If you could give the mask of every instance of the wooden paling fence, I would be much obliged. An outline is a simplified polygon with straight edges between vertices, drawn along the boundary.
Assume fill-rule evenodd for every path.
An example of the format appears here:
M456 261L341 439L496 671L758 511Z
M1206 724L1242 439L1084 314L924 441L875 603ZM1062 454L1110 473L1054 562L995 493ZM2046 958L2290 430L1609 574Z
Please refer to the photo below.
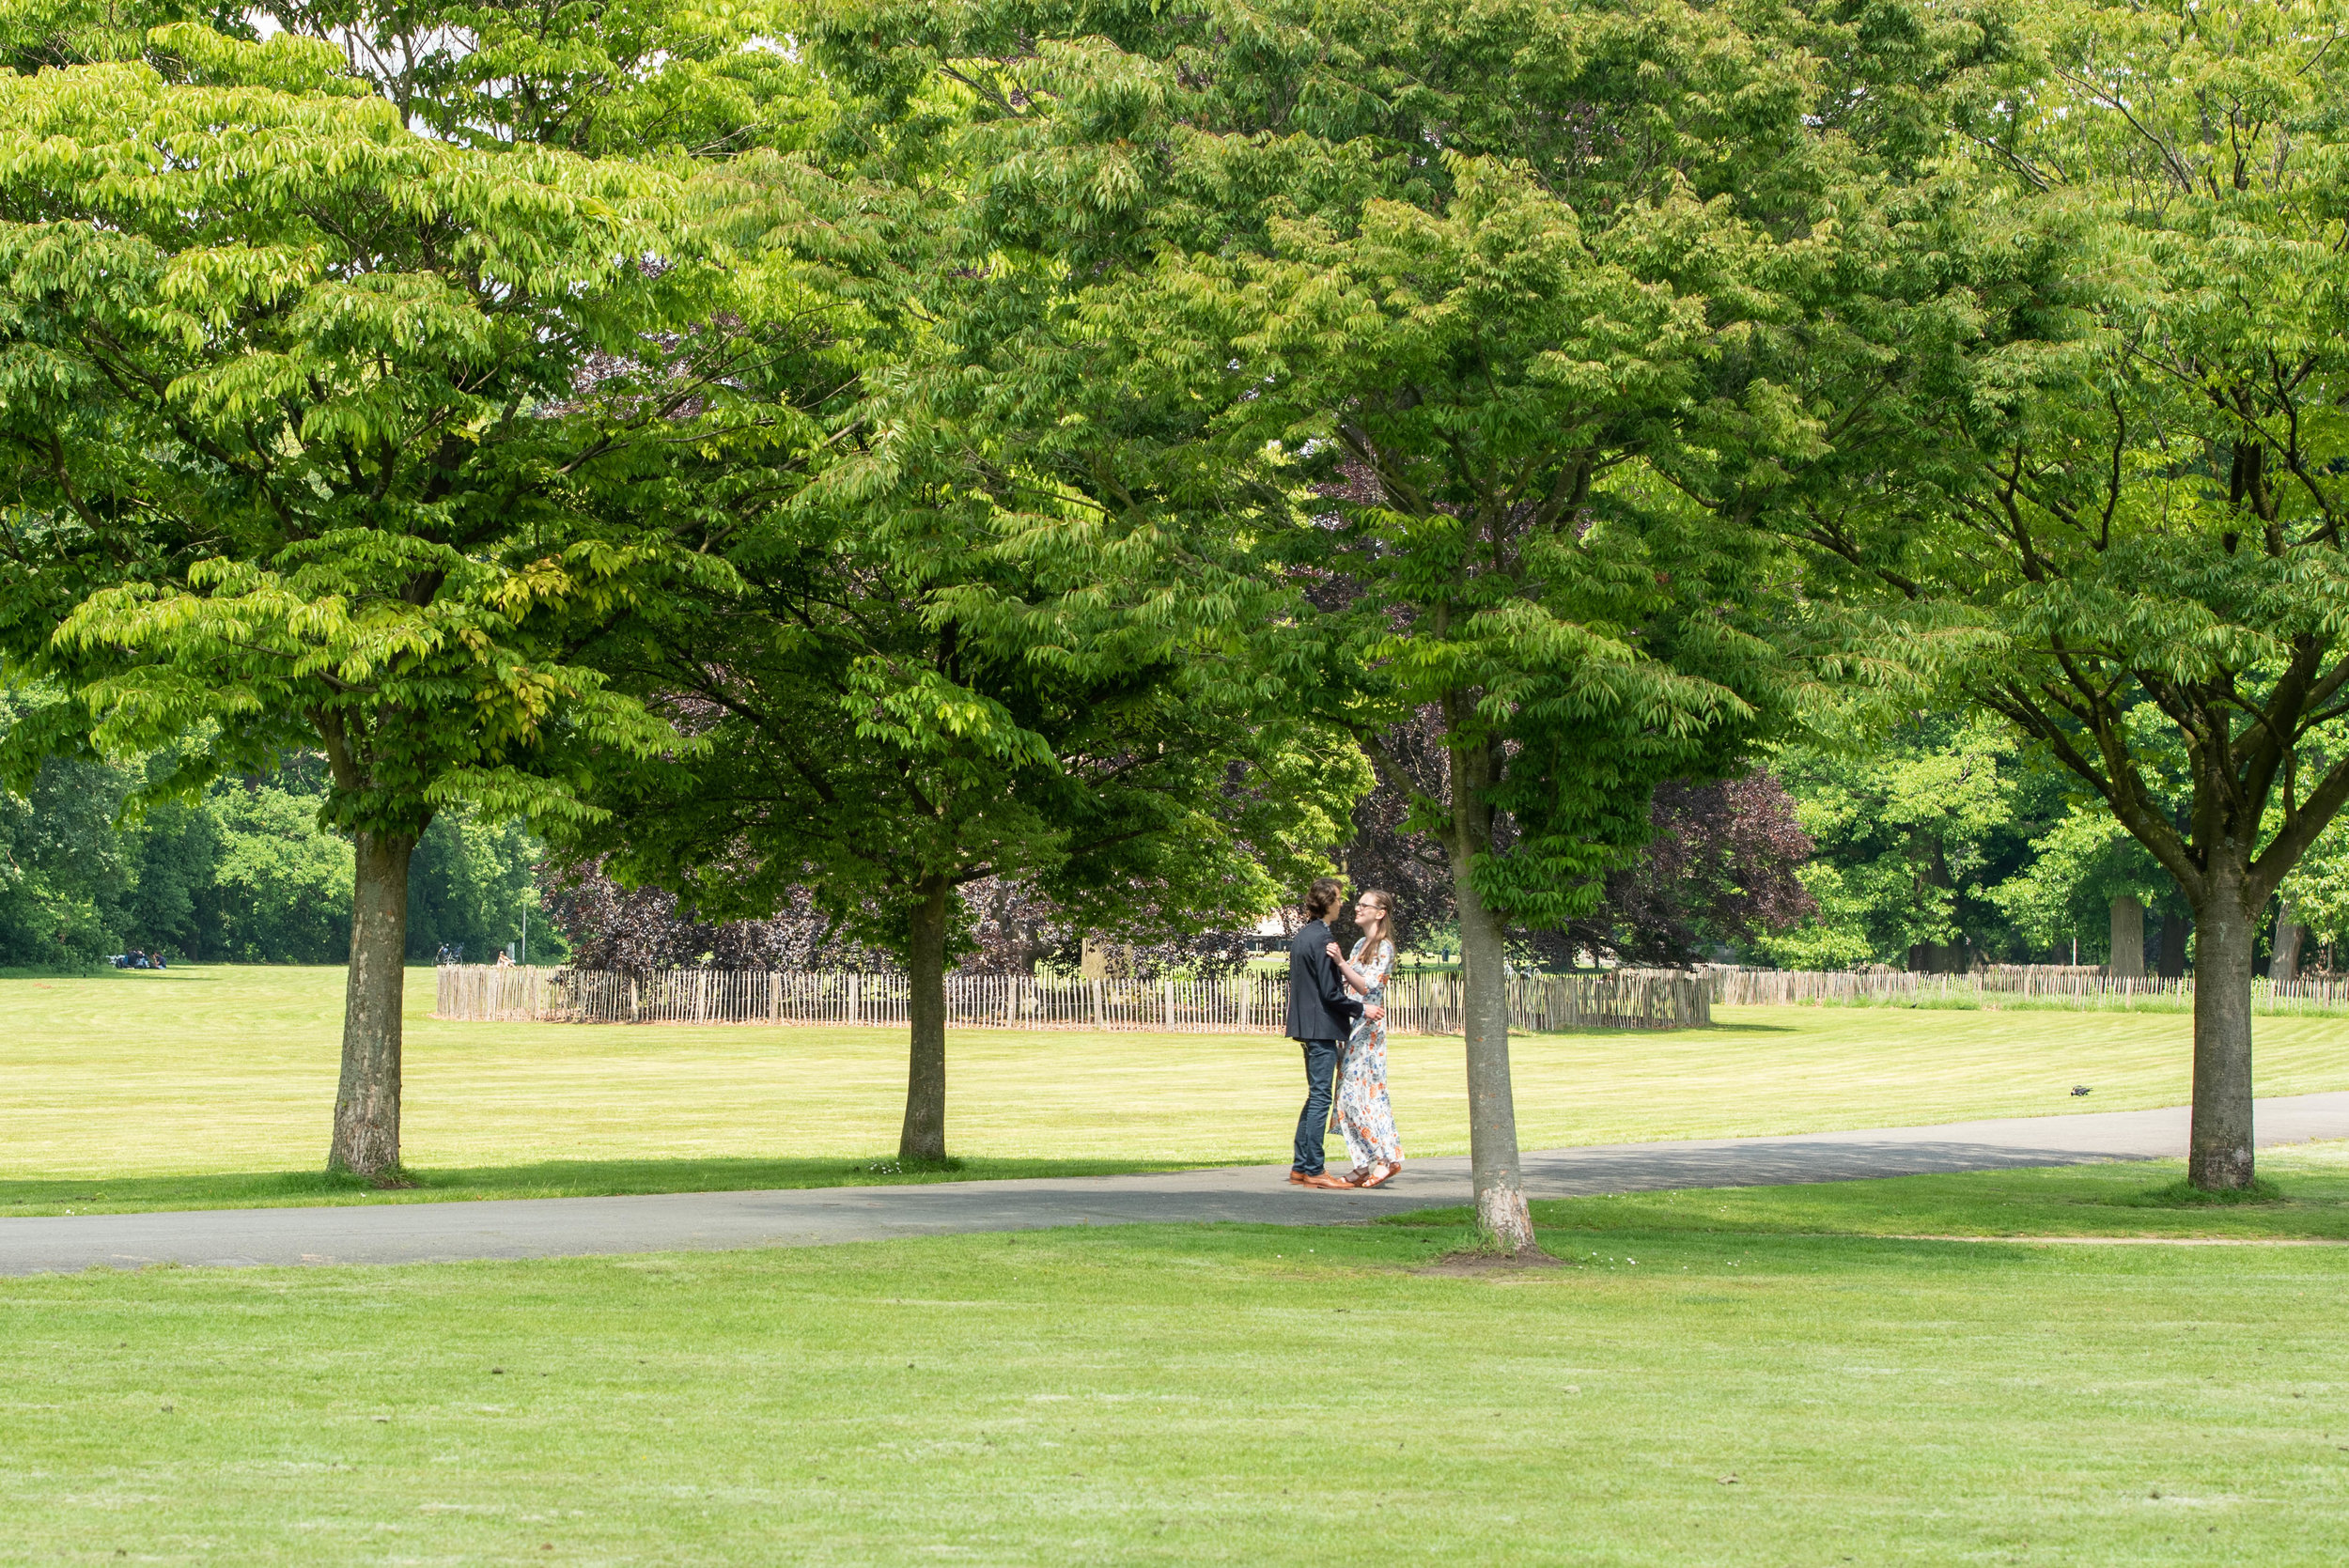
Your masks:
M530 1021L547 1017L553 1000L555 982L566 971L530 967L443 964L437 968L435 1017L484 1021Z
M2190 1003L2195 990L2193 978L2110 977L2090 968L2070 966L2000 966L1966 973L1934 973L1885 970L1819 971L1775 970L1712 966L1703 971L1712 1002L1723 1005L1828 1003L1995 1002L2002 999L2032 999L2085 1010L2125 1010L2145 1001ZM2349 1007L2349 982L2334 980L2271 981L2261 977L2253 982L2253 1009L2270 1014L2326 1013Z
M450 965L439 968L435 1017L465 1020L603 1023L906 1025L909 982L903 974L672 970L641 973ZM1180 981L1050 979L1018 975L949 974L945 979L948 1026L1281 1034L1285 1027L1286 975L1280 971L1256 971L1221 979ZM1671 971L1611 971L1593 974L1518 974L1509 980L1512 1029L1532 1031L1576 1028L1672 1029L1708 1026L1712 1000L1706 981ZM1455 1034L1462 1032L1462 987L1457 974L1405 974L1390 978L1386 1001L1389 1029L1396 1033Z

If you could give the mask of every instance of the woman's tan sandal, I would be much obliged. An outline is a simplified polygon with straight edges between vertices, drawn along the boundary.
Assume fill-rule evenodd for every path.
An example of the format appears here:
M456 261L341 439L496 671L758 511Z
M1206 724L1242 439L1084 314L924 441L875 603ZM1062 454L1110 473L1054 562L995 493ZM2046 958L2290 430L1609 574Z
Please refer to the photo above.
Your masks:
M1355 1185L1365 1189L1382 1187L1398 1172L1399 1165L1380 1165L1374 1168L1372 1174L1358 1181Z

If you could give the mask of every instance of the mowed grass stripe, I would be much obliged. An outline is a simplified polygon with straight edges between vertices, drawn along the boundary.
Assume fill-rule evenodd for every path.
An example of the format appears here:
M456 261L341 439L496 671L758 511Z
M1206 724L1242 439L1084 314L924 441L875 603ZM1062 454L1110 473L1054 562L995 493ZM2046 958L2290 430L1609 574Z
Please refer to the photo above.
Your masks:
M2181 1191L2186 1168L2181 1160L2109 1161L2078 1165L1767 1187L1697 1188L1532 1201L1536 1228L1552 1250L1574 1250L1579 1234L1712 1234L2037 1242L2095 1239L2193 1244L2337 1243L2349 1241L2349 1141L2272 1147L2261 1155L2260 1172L2282 1193L2273 1201L2217 1204ZM1470 1215L1460 1208L1426 1210L1377 1221L1390 1226L1466 1225Z
M2189 1094L2190 1020L2182 1016L1794 1008L1721 1009L1719 1028L1671 1033L1608 1032L1519 1037L1512 1046L1521 1142L1528 1148L1672 1138L1745 1136L2181 1104ZM405 1129L408 1162L429 1171L577 1161L856 1160L892 1151L902 1111L904 1040L893 1029L618 1027L434 1023L428 970L411 975ZM322 1161L337 1067L342 970L216 967L53 980L0 979L0 1174L9 1178L148 1176L315 1170ZM1090 1169L1283 1158L1302 1083L1295 1049L1265 1037L966 1031L950 1038L949 1145L984 1160L1066 1162ZM1396 1036L1391 1046L1394 1101L1408 1153L1425 1156L1466 1152L1464 1089L1457 1039ZM2263 1017L2255 1024L2262 1094L2349 1089L2349 1020Z
M1395 1560L1440 1563L2334 1562L2349 1548L2339 1488L2349 1480L2349 1334L2337 1311L2349 1259L2318 1250L2209 1254L1627 1229L1582 1234L1579 1265L1493 1280L1417 1274L1458 1232L1376 1225L1312 1234L1249 1227L1158 1227L942 1238L817 1250L365 1270L172 1271L0 1281L0 1323L19 1369L0 1390L10 1498L7 1557L277 1564L372 1560L1062 1564Z

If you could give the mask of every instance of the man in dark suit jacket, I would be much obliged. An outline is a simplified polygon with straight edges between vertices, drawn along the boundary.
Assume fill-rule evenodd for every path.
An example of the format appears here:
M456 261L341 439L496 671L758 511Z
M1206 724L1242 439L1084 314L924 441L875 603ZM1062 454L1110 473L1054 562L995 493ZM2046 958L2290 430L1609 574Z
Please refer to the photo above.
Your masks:
M1313 883L1304 905L1308 920L1291 941L1286 1034L1302 1045L1309 1092L1297 1127L1290 1184L1329 1188L1345 1188L1351 1185L1325 1172L1323 1146L1330 1109L1332 1081L1339 1063L1339 1043L1350 1035L1353 1020L1366 1013L1362 1003L1348 998L1327 947L1333 938L1327 921L1341 903L1342 888L1334 878L1323 877Z

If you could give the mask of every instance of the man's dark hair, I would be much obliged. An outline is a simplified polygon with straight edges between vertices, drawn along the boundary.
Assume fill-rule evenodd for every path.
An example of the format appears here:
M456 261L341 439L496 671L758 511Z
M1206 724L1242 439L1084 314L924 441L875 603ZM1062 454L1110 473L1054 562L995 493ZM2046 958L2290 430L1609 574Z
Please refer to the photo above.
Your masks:
M1305 911L1310 919L1324 919L1335 910L1342 898L1342 885L1336 878L1325 877L1317 879L1311 885L1304 903Z

